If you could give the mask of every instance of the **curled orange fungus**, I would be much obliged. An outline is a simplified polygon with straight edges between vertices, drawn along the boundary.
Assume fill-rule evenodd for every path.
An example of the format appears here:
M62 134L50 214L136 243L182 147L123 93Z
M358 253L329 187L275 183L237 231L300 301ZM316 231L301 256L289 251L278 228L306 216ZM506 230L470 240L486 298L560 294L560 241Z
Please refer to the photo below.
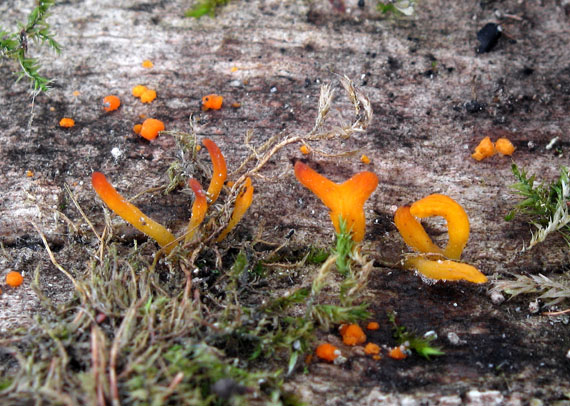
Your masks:
M515 149L514 145L513 145L509 139L505 138L499 138L495 143L495 149L500 153L503 155L508 155L508 156L512 155Z
M59 123L60 127L66 128L70 128L74 126L75 124L75 123L74 119L65 117L67 118L62 118Z
M351 346L362 344L366 341L366 335L360 326L356 324L349 324L341 327L340 331L344 344Z
M484 283L488 280L480 271L470 265L453 261L447 258L459 260L469 237L469 221L467 215L461 206L448 196L434 194L415 202L411 207L405 206L397 209L394 220L397 227L404 240L408 245L421 253L407 258L404 265L406 269L415 269L428 278L438 280L464 280L474 283ZM433 243L419 222L413 217L443 216L447 222L449 241L444 251Z
M221 151L215 142L207 138L202 141L209 153L212 161L213 169L213 175L207 191L207 195L210 200L210 204L213 204L217 199L227 177L227 169L225 160Z
M458 262L454 261L441 259L435 260L428 259L420 256L414 256L407 259L405 263L405 267L411 269L416 269L428 278L438 280L466 280L466 281L479 284L487 282L487 277L476 268L468 264Z
M237 225L248 209L252 202L254 189L252 185L251 178L247 177L245 181L244 186L237 197L235 203L234 209L231 217L226 228L222 232L217 238L217 242L222 241L236 225Z
M223 102L223 97L219 95L215 94L211 94L204 96L202 99L202 106L204 110L208 110L210 109L217 110L221 109Z
M444 255L448 258L458 260L460 257L469 237L469 229L470 227L468 217L464 209L454 200L447 196L439 194L432 194L412 204L410 208L411 215L421 218L436 216L440 216L444 217L447 223L449 238L448 243L444 251Z
M397 209L394 218L395 225L403 238L406 244L422 253L439 253L443 254L443 251L436 245L433 242L422 226L410 212L410 206L402 206Z
M362 172L358 173L342 184L337 184L319 174L300 161L297 161L294 168L297 179L306 187L310 190L330 209L330 216L337 234L340 232L340 217L346 222L347 229L352 231L352 241L359 242L363 240L365 231L365 224L364 203L376 188L378 183L378 178L373 172Z
M108 112L113 111L118 109L121 103L119 98L117 96L113 95L108 95L110 96L106 96L103 100L103 104L104 110Z
M475 149L475 152L471 156L478 161L480 161L485 158L491 156L495 154L495 147L488 136L483 138Z
M12 287L16 287L20 286L23 282L23 278L21 274L19 272L15 271L10 271L6 276L6 284Z
M144 138L148 140L154 140L158 135L159 131L164 131L165 127L163 122L159 120L151 118L147 118L143 123L140 131L140 135Z
M135 206L122 197L107 180L103 174L95 171L92 175L92 183L93 187L99 196L108 207L114 212L137 229L157 241L160 246L164 248L166 253L169 253L174 247L173 243L176 238L165 227L150 218L143 213Z
M324 343L319 345L316 349L316 353L317 357L323 360L331 362L335 360L340 354L340 350L335 346L329 343Z
M188 226L188 230L185 239L186 243L190 242L197 229L204 219L208 207L207 202L206 195L199 182L195 179L191 178L189 181L189 185L193 191L195 195L195 199L192 208L192 212L190 221Z

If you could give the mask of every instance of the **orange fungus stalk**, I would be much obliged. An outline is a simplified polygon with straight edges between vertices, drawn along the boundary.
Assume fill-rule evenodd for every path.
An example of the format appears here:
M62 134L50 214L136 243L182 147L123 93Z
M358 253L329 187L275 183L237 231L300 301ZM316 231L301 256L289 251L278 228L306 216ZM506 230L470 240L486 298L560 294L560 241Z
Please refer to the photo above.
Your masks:
M212 204L217 200L227 176L227 169L225 160L221 151L214 141L208 139L204 139L203 142L209 153L212 161L213 169L213 175L207 191L207 195L210 200L210 204Z
M406 244L422 253L436 253L443 254L443 251L436 245L433 242L422 226L410 212L410 206L403 206L398 208L395 214L394 219L395 224Z
M159 245L165 249L168 254L174 247L172 243L175 239L174 235L169 232L165 227L150 218L143 213L135 206L124 199L107 180L105 176L99 172L94 172L92 176L92 185L99 196L111 210L140 231L157 241Z
M331 219L337 233L340 232L339 218L342 218L346 223L347 228L352 231L352 238L354 242L359 242L363 240L365 231L365 224L364 203L376 188L378 183L378 178L374 173L365 171L358 173L348 180L341 184L337 184L331 181L310 168L302 162L297 161L294 168L296 177L301 183L315 194L330 210Z
M247 177L245 181L244 188L240 192L236 199L235 206L231 217L229 222L227 226L217 238L217 242L222 241L236 225L237 225L248 209L252 202L254 189L252 185L251 178Z
M404 266L409 269L415 269L428 278L436 280L464 280L469 282L478 284L487 282L487 277L476 268L468 264L447 260L433 260L421 257L422 256L414 256L407 259Z
M195 195L195 199L192 208L192 213L187 232L185 239L185 243L190 242L197 229L204 219L208 207L207 202L206 195L199 182L195 179L192 178L189 180L189 184L193 191Z

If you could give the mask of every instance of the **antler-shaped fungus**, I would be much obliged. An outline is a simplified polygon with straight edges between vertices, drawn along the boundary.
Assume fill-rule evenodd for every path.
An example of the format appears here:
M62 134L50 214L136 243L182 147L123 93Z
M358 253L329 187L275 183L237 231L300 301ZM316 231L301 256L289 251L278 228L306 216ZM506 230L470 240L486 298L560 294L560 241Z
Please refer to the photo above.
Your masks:
M210 204L212 204L217 200L227 176L227 169L225 160L221 151L215 142L207 138L202 140L209 153L212 161L213 169L213 173L211 181L207 191L207 195L210 200Z
M174 248L172 242L176 241L174 235L168 231L165 227L147 216L135 206L122 197L107 180L103 173L97 172L92 173L92 183L93 187L99 196L111 210L140 231L152 238L168 253Z
M244 184L243 188L240 192L236 199L234 209L231 217L229 222L227 226L217 238L216 242L222 241L229 233L239 222L246 212L250 206L252 202L254 189L252 185L251 178L247 177Z
M199 182L195 179L191 178L189 181L189 185L193 191L195 195L195 199L192 208L192 212L190 221L188 226L188 230L185 239L185 243L190 242L195 233L197 229L204 219L208 207L206 195Z
M294 168L296 177L301 183L315 194L330 210L330 216L337 233L340 233L340 217L346 222L347 228L352 234L352 238L354 242L359 242L363 240L365 232L365 223L364 204L369 197L378 185L378 178L374 173L365 171L358 173L342 184L336 184L325 177L319 174L300 161L297 161Z

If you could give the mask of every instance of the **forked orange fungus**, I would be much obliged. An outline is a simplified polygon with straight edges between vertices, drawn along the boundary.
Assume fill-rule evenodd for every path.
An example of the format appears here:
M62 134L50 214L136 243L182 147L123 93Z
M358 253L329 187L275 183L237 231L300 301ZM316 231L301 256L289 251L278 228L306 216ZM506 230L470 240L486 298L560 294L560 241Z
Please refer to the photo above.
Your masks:
M365 221L364 204L368 198L376 188L378 184L378 178L373 172L360 172L341 184L337 184L319 174L300 161L297 161L294 167L296 177L301 183L315 194L330 210L330 215L334 228L338 234L340 231L340 218L346 223L347 229L351 231L353 242L359 242L363 240L365 232Z

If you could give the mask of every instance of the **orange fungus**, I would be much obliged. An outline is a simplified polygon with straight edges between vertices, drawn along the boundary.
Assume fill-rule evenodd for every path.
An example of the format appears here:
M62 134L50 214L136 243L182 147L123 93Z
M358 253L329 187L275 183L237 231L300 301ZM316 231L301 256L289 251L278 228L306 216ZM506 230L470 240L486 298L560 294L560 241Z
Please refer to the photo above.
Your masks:
M62 118L59 123L60 127L66 128L70 128L74 126L75 124L75 123L74 119L70 118Z
M388 354L389 357L398 360L402 360L406 358L407 358L407 354L405 352L401 347L402 346L398 346L391 349Z
M93 187L99 196L108 207L115 213L140 231L157 241L160 246L165 248L165 252L169 253L174 247L173 243L175 238L165 227L145 215L142 211L132 204L119 194L102 173L95 171L92 175L92 183Z
M155 139L160 131L164 131L165 127L163 122L159 120L151 118L147 118L143 123L140 131L140 135L147 140L151 140Z
M147 90L146 86L141 85L137 85L132 89L132 93L134 97L140 98L143 93Z
M350 324L345 327L341 328L340 332L342 336L344 345L352 346L362 344L366 341L366 336L364 332L360 326L356 324Z
M495 147L489 137L485 137L480 141L479 145L475 148L475 152L471 156L478 161L480 161L485 158L491 156L495 154Z
M218 242L222 241L236 225L237 225L248 209L252 202L254 189L252 185L251 178L247 177L245 181L244 188L240 192L236 199L234 209L231 217L229 222L227 226L222 232L217 239L217 243Z
M360 159L362 163L366 164L370 164L371 161L369 157L368 156L363 154Z
M378 330L380 327L379 323L373 321L368 323L366 328L369 330Z
M213 109L213 110L217 110L221 109L223 102L223 97L219 95L215 94L210 94L208 95L203 97L202 100L202 105L204 110Z
M154 65L152 61L148 60L146 60L142 62L142 67L147 68L153 68Z
M188 230L185 239L186 243L190 242L197 229L204 219L208 207L207 202L206 195L202 187L199 182L195 179L191 178L189 181L189 184L195 195L195 199L192 208L192 212L190 221L188 226Z
M512 155L515 149L514 145L513 145L509 139L505 138L499 138L495 143L495 149L500 153L503 155L508 155L508 156Z
M305 155L309 154L311 152L310 148L306 145L303 145L299 148L301 153Z
M12 287L16 287L20 286L23 282L23 278L21 274L20 273L15 271L10 271L6 276L6 284Z
M365 354L370 355L378 355L380 352L380 348L377 344L373 343L369 342L371 343L367 343L364 349Z
M145 90L144 90L140 97L141 102L144 103L151 103L155 98L156 100L157 95L156 91L151 89L147 89Z
M140 134L141 132L142 126L141 124L137 124L133 126L133 130L136 134Z
M106 96L103 100L103 104L104 110L108 112L113 111L118 109L121 103L119 98L117 96L113 95L108 95L110 96Z
M210 200L210 204L213 204L217 199L227 177L227 169L225 160L221 151L215 142L207 138L203 140L203 142L211 157L213 168L213 173L211 181L207 191L207 195Z
M337 233L340 232L340 218L346 223L347 229L352 231L352 241L359 242L363 240L365 231L365 223L364 204L377 186L378 182L377 176L371 172L362 172L358 173L348 180L341 184L337 184L319 174L300 161L297 161L294 167L296 177L301 183L315 194L330 210L330 216L334 227Z
M340 350L336 347L333 345L329 343L324 343L319 345L316 349L316 353L317 357L323 360L331 362L335 360L340 354Z

